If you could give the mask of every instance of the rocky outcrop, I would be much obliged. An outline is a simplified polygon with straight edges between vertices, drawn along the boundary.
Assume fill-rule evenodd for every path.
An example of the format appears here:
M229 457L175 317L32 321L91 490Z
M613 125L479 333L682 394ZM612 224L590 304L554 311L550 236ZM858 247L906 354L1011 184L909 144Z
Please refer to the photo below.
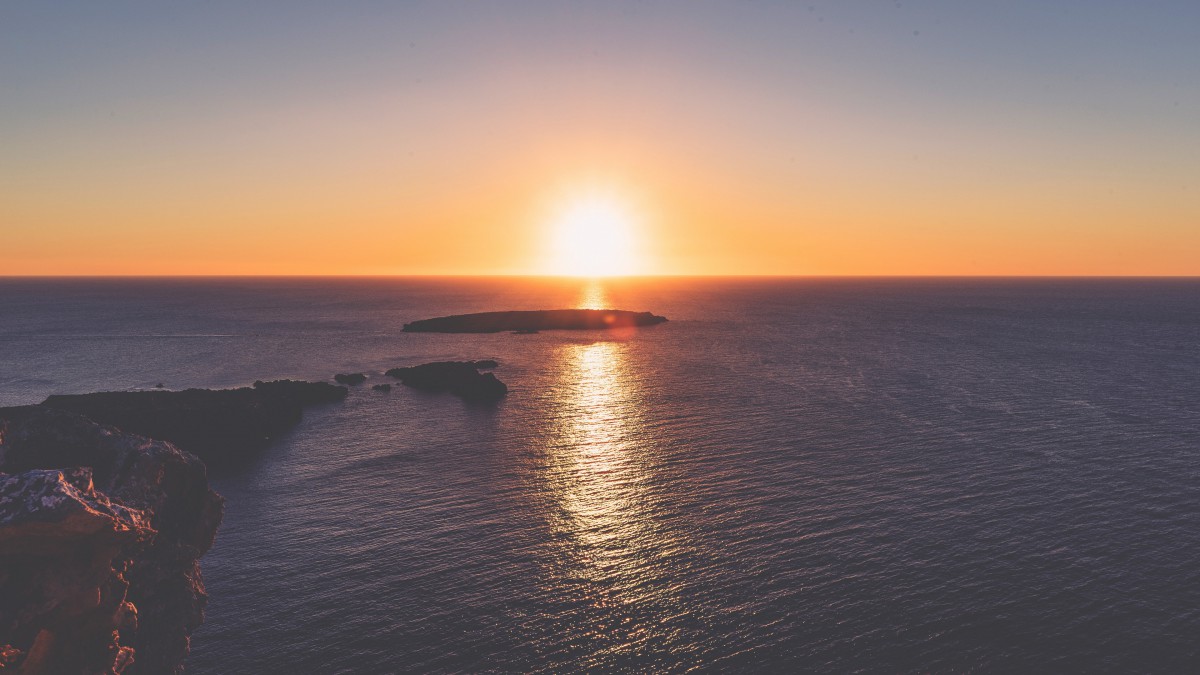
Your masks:
M348 374L337 374L333 377L336 383L348 385L359 385L366 381L367 378L365 374L361 373L352 373Z
M372 390L382 392L390 392L392 389L392 385L388 383L383 383L381 384L376 384L372 386Z
M227 390L190 389L182 391L103 392L86 394L49 396L40 406L80 413L97 422L112 425L128 432L168 441L213 465L220 466L243 461L299 422L305 406L343 400L348 389L327 383L281 380L270 382L255 382L254 386Z
M625 328L656 325L667 321L665 317L646 312L604 309L561 309L557 310L513 311L489 312L441 317L415 321L404 325L403 332L476 333L490 333L508 331L523 333L557 329L604 329Z
M121 432L69 412L38 406L0 409L0 667L18 667L22 673L180 673L192 631L201 624L206 599L198 561L212 544L223 513L223 499L209 488L204 463L168 443Z
M2 649L23 672L123 672L133 661L134 648L120 643L120 627L133 615L125 600L128 584L123 574L128 552L155 534L141 512L114 503L94 490L89 469L31 471L14 475L0 474L0 598L0 619L8 630L0 630Z
M480 369L490 369L498 366L497 362L492 360L460 361L434 362L411 367L395 368L387 371L386 375L397 378L407 386L426 391L437 392L448 392L469 401L481 402L496 401L507 394L507 386L491 373L480 373Z

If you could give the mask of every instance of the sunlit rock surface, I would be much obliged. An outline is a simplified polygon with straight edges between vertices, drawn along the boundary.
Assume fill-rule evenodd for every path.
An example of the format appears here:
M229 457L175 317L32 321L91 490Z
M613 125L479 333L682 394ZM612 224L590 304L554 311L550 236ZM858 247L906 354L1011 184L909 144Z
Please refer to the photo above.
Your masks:
M526 333L546 330L563 329L580 330L625 328L656 325L667 321L665 317L646 312L606 309L559 309L555 310L514 311L488 312L441 317L415 321L404 325L403 332L484 333L511 331Z
M482 360L478 361L457 361L433 362L412 367L394 368L387 371L387 375L398 379L407 386L426 391L437 392L448 392L469 401L496 401L507 394L507 386L491 373L481 373L480 370L496 368L498 364L493 360Z
M129 555L155 534L142 512L114 503L93 488L90 468L61 470L37 470L14 474L0 474L0 633L1 652L23 672L72 673L125 671L133 660L134 648L120 641L120 627L134 614L126 601L128 584L124 574Z
M211 546L223 514L223 499L209 488L205 466L196 457L169 444L105 427L74 413L35 406L0 410L0 667L17 667L21 673L180 673L192 633L201 624L206 597L198 562Z

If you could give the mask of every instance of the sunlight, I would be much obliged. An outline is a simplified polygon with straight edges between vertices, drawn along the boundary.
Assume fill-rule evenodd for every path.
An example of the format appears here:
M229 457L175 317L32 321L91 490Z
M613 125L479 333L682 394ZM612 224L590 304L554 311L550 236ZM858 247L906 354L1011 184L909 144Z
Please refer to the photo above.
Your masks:
M592 564L611 557L604 569L622 567L620 559L631 555L630 549L653 539L652 533L646 531L641 516L646 477L638 446L632 439L638 434L633 397L624 384L626 376L621 345L611 342L599 342L585 345L570 345L564 349L564 372L569 374L567 394L564 398L563 424L559 429L559 446L551 466L563 517L555 522L563 533L571 537L573 551Z
M569 276L596 277L632 274L636 269L634 218L628 207L615 197L603 194L590 194L570 201L552 220L552 242L548 267L550 273Z
M593 278L585 281L581 291L579 299L575 306L580 309L608 309L610 306L602 283L599 279Z
M638 416L639 396L626 361L626 347L617 341L566 345L561 352L564 390L559 402L557 437L552 445L548 477L558 504L551 522L572 564L572 575L591 584L595 602L602 605L633 604L645 601L647 580L654 577L658 557L683 545L651 518L656 498L653 492L653 440Z

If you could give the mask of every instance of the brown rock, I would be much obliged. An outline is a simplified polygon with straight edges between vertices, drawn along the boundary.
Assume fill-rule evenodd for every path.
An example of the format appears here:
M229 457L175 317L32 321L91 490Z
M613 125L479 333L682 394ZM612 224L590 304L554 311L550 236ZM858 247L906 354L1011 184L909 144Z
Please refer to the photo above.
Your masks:
M123 433L69 412L34 406L0 411L0 472L0 508L0 643L25 656L3 657L22 661L21 672L74 673L181 673L190 635L202 620L206 597L197 561L211 545L222 516L223 499L208 487L206 468L197 458L165 442Z

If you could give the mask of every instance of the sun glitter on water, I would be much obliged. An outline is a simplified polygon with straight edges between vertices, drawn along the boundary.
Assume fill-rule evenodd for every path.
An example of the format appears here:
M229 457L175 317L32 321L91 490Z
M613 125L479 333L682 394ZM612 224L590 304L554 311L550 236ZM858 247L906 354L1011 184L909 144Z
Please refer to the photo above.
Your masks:
M590 277L617 276L635 273L638 267L635 217L629 206L613 195L600 193L589 193L566 201L551 219L551 240L547 271L555 275Z

